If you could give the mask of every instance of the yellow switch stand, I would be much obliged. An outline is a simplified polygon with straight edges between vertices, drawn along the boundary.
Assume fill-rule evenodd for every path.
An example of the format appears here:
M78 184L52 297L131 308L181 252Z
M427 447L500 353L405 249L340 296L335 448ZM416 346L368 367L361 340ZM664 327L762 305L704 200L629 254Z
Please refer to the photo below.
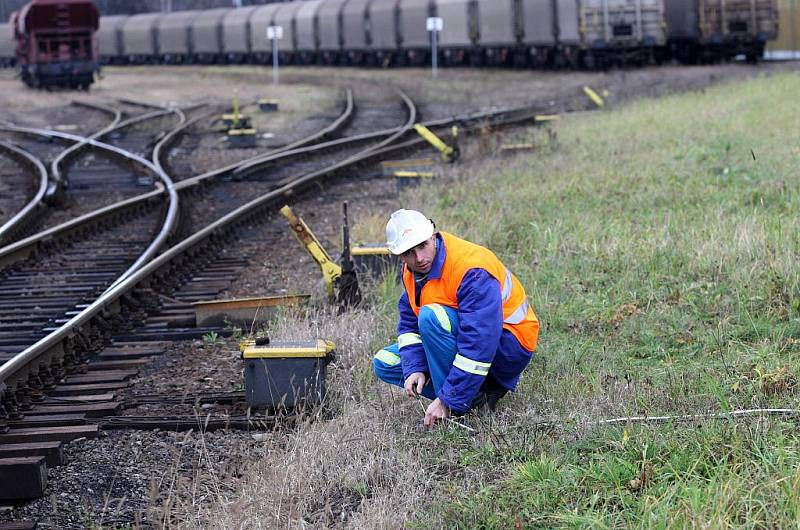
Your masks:
M341 267L334 262L302 219L296 216L289 206L285 205L280 211L287 219L296 237L318 264L321 270L324 279L326 283L326 288L329 296L333 296L334 292L334 281L343 275Z

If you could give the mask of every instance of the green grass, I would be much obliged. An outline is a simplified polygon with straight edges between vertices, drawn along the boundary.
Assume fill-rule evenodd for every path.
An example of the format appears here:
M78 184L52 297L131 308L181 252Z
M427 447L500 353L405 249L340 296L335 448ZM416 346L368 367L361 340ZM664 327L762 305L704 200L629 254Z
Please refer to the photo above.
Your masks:
M716 413L756 407L798 408L797 375L800 365L800 279L796 263L800 249L797 178L800 76L782 74L563 120L557 127L558 147L511 158L486 156L501 139L494 136L465 148L465 162L449 169L447 181L407 192L398 206L420 208L446 230L491 247L522 281L542 322L539 347L516 392L503 400L496 416L462 418L475 432L447 424L427 432L420 428L421 406L375 379L370 366L373 353L394 339L399 288L391 278L373 284L364 280L366 305L341 317L326 309L284 314L270 326L269 336L287 340L321 336L337 343L337 362L329 368L325 415L264 441L263 458L222 485L193 484L170 519L190 528L556 528L783 528L800 526L800 432L789 417L697 418L686 422L609 424L598 420L617 417ZM369 216L368 240L380 238L388 211ZM543 143L546 134L530 129L509 134Z
M474 496L462 499L444 508L442 520L449 525L467 528L507 528L516 526L635 527L658 528L696 526L729 527L783 527L796 524L800 517L797 437L792 436L793 426L781 424L766 430L726 424L660 429L646 428L601 430L577 443L560 443L511 467L509 478L499 484L485 487Z
M797 431L776 419L725 421L709 420L690 426L590 427L594 419L632 414L678 414L766 406L795 407L800 347L800 224L797 168L800 107L792 104L800 88L798 75L782 75L711 88L704 92L639 102L624 108L564 121L557 126L559 149L504 162L490 161L460 174L460 183L407 197L446 229L491 247L523 281L543 324L539 349L506 411L517 418L502 425L505 443L479 437L465 444L456 457L483 479L476 484L442 473L442 494L417 516L417 524L466 528L571 527L785 527L799 524ZM536 415L558 420L560 426L541 432L526 422ZM473 223L489 214L491 222Z

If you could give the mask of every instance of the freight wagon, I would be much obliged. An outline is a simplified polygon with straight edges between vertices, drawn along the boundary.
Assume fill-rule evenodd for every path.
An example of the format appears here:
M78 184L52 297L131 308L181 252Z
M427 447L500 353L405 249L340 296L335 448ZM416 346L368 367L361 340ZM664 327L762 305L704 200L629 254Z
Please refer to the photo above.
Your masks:
M15 59L15 46L13 34L13 27L7 23L0 23L0 67L6 68L7 67L13 66Z
M391 65L424 64L430 60L430 35L424 24L429 16L441 17L445 24L439 35L439 53L443 64L549 67L604 67L616 64L645 64L674 58L686 62L713 61L743 54L753 61L761 57L766 41L776 38L778 14L776 0L310 0L236 9L226 8L196 12L138 15L121 20L109 17L108 24L118 29L105 29L106 19L101 22L101 34L118 32L117 55L102 55L106 61L141 62L253 63L264 64L271 62L272 47L266 36L266 27L276 25L283 27L283 38L279 43L281 62L298 64ZM102 42L115 40L104 36Z
M93 83L95 74L99 69L96 34L99 23L99 13L91 0L33 0L11 15L15 44L17 69L21 78L28 86L36 88L66 87L73 88L87 88Z
M125 62L123 58L125 57L122 45L122 38L121 29L123 22L129 17L127 15L112 16L102 17L97 34L98 51L100 60L103 64L120 64Z
M672 54L682 62L693 63L717 59L728 59L740 54L744 54L751 63L762 57L767 41L778 37L778 8L775 0L670 0L665 2L667 23L670 30Z

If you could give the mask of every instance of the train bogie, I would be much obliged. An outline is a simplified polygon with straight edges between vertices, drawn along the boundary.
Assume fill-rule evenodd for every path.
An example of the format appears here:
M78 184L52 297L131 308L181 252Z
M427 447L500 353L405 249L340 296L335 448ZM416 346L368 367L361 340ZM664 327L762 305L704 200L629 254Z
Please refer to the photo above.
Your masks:
M414 65L421 65L428 61L430 46L430 35L426 24L427 18L434 14L434 6L431 0L399 0L399 16L398 27L399 39L401 44L399 52L407 64Z
M151 63L156 62L159 54L157 40L156 23L162 15L158 13L148 13L129 16L122 24L121 32L122 40L122 48L128 62L135 64Z
M256 8L250 19L252 56L254 62L264 64L268 63L271 59L272 51L272 43L267 37L267 27L274 25L274 17L277 10L282 4L274 3ZM279 48L284 46L285 38L284 33L284 40L278 42Z
M160 61L169 64L177 64L190 61L193 56L191 33L191 26L193 19L200 13L196 11L182 11L164 15L158 19L157 26Z
M252 6L244 8L233 9L222 19L223 35L223 50L228 63L240 64L246 62L250 56L252 49L252 36L250 19L258 7Z
M316 62L317 54L319 49L318 28L318 21L317 17L319 8L323 0L309 0L302 3L295 16L296 38L296 53L295 62L299 64L311 64Z
M201 11L198 15L191 20L191 30L194 55L198 63L208 64L224 62L223 43L223 33L222 18L231 11L231 8L219 8Z

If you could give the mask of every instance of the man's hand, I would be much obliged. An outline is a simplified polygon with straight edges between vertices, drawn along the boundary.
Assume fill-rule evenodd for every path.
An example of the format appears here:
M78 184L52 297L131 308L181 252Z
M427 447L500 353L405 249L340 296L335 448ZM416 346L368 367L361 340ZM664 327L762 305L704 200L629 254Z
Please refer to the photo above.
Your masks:
M410 375L405 381L404 388L408 397L415 397L414 388L416 388L417 394L421 395L423 388L427 382L427 376L422 372L415 372Z
M450 409L438 397L427 407L424 422L425 427L432 427L436 422L442 421L450 415Z

